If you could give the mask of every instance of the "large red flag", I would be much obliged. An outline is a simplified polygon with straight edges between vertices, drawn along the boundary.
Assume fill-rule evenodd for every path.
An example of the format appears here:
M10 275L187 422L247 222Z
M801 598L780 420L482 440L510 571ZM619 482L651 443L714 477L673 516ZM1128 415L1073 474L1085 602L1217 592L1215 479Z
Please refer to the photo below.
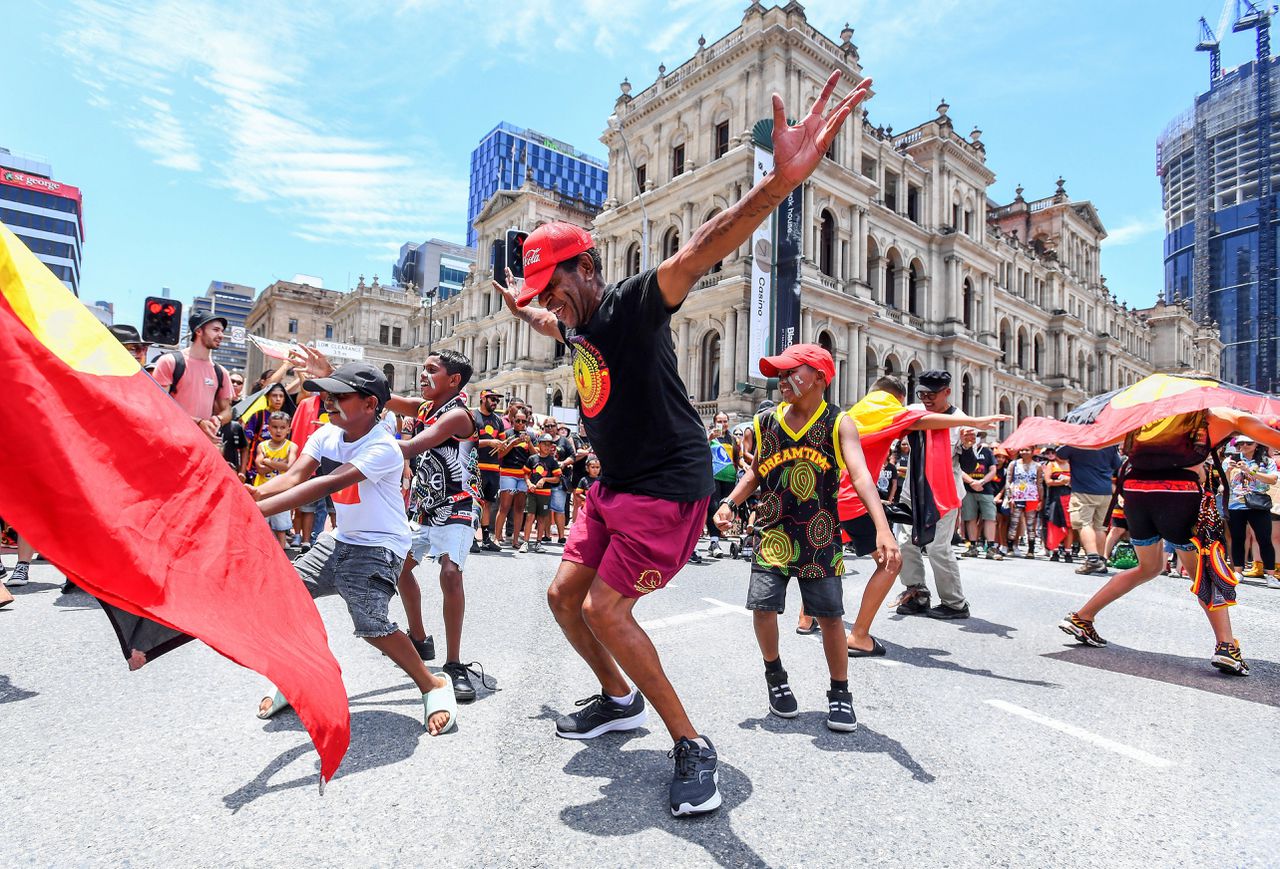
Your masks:
M269 678L294 706L320 754L322 778L331 779L348 748L350 732L346 692L319 613L256 506L208 438L64 285L6 228L0 225L0 370L4 375L4 412L0 414L0 514L80 587L107 603L197 637L224 656Z

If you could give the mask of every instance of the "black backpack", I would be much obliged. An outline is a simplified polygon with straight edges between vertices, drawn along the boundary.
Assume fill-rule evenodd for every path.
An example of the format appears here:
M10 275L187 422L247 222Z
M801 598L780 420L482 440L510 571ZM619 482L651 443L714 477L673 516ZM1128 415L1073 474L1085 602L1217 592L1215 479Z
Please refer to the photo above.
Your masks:
M185 355L180 351L172 351L166 354L174 359L174 369L171 383L168 388L170 396L176 393L178 385L186 370L186 362ZM224 381L224 368L220 365L213 363L215 368L217 381L216 394L221 393Z

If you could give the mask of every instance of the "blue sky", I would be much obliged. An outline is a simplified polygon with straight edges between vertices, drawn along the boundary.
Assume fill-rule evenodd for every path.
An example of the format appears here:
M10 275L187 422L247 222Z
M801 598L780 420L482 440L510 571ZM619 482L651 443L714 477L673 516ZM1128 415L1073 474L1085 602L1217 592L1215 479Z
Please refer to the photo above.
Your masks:
M536 129L604 157L599 137L625 75L640 89L651 82L661 61L671 69L693 54L700 33L711 43L738 25L749 0L524 0L520 2L242 0L41 0L5 5L6 51L0 54L0 146L50 159L56 178L84 189L86 235L82 296L115 302L117 322L137 322L143 297L166 286L187 302L215 279L261 287L297 273L320 275L328 288L346 288L361 274L388 277L400 243L433 237L464 240L469 155L479 138L501 119ZM1110 231L1101 263L1110 287L1133 305L1151 304L1162 283L1160 189L1154 173L1154 139L1207 82L1208 56L1193 52L1199 15L1216 24L1222 7L1216 2L1085 2L1049 4L945 0L815 0L805 5L810 22L833 38L848 20L866 73L877 79L871 119L901 131L931 117L941 96L961 133L980 126L1001 203L1022 183L1029 199L1051 194L1060 173L1071 196L1092 200ZM1252 57L1252 34L1224 35L1225 67Z

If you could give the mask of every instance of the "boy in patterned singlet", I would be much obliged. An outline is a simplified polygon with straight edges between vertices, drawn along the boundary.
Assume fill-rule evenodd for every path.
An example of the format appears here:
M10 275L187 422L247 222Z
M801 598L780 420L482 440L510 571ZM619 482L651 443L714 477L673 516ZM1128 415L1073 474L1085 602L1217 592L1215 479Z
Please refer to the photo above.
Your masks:
M787 586L792 578L798 579L803 607L822 627L824 651L830 671L827 727L834 731L854 731L857 725L847 678L848 659L843 622L842 576L844 569L836 499L842 470L846 470L876 529L875 563L896 569L901 557L864 458L855 423L844 413L824 402L823 393L836 372L829 352L815 344L797 344L759 363L765 377L778 377L782 404L754 418L755 456L746 473L716 512L717 525L727 527L734 509L759 487L757 526L761 534L752 569L747 608L752 610L756 635L763 655L770 711L784 718L796 717L799 709L781 662L778 644L778 614L784 611Z

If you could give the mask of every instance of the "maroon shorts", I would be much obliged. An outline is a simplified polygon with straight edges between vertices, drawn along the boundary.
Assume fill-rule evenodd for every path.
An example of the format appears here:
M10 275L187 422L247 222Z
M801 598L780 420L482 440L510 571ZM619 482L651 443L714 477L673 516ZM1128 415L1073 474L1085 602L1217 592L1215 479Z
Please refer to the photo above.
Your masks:
M690 559L704 526L710 495L694 502L675 502L648 496L616 492L597 482L588 492L583 505L576 516L563 552L564 559L596 570L603 581L623 596L635 598L664 587Z

